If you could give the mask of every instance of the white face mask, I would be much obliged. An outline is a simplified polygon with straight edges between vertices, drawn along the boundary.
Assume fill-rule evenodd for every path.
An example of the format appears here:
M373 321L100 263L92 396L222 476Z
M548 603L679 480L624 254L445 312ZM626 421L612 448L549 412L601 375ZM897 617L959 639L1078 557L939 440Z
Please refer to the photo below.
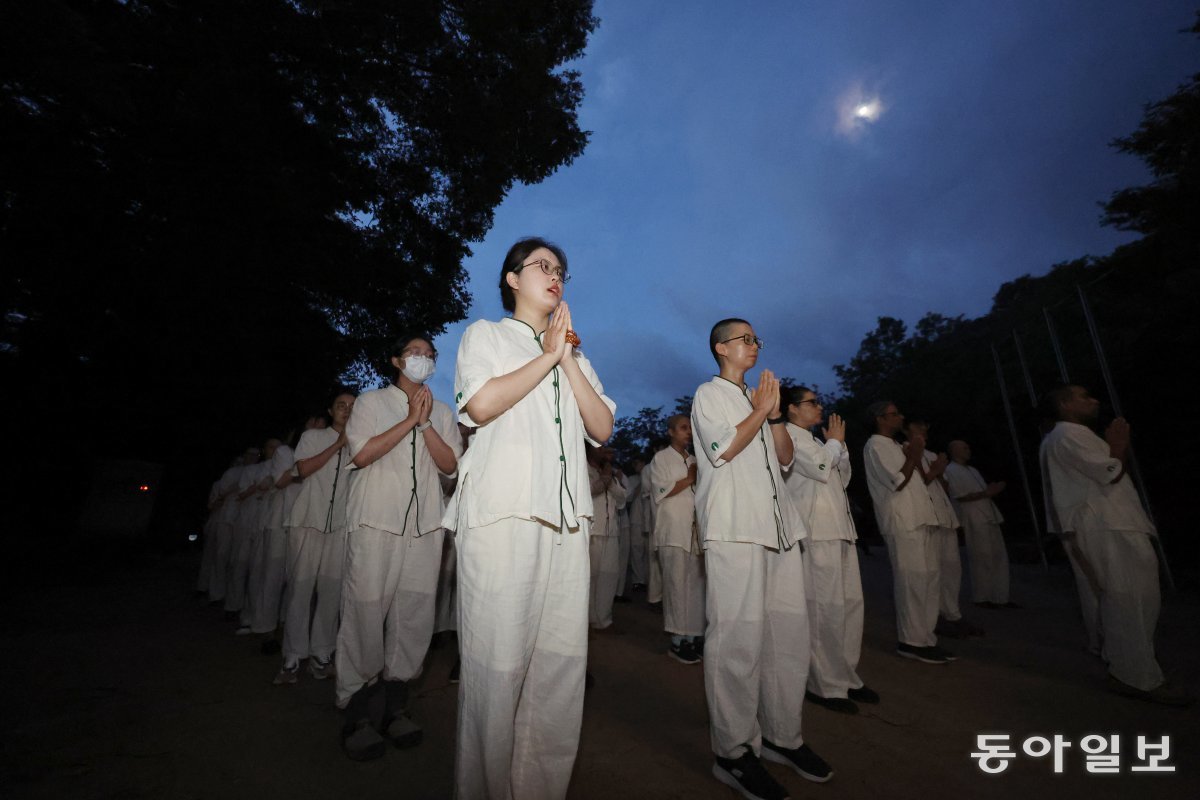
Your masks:
M402 371L403 375L415 383L422 384L434 374L435 368L435 363L433 359L426 356L418 355L412 355L405 358L405 365Z

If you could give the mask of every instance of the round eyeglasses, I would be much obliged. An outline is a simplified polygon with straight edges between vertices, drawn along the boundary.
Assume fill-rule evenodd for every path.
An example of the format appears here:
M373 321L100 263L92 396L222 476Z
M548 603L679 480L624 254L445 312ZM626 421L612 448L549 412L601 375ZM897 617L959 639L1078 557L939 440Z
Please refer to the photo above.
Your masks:
M734 337L720 342L721 343L728 343L734 341L740 340L748 346L755 345L759 350L763 349L765 345L762 339L749 333Z
M563 284L569 282L570 277L562 267L554 264L545 259L538 259L538 260L522 264L518 268L512 271L518 273L526 267L538 266L546 276L558 278L559 282Z

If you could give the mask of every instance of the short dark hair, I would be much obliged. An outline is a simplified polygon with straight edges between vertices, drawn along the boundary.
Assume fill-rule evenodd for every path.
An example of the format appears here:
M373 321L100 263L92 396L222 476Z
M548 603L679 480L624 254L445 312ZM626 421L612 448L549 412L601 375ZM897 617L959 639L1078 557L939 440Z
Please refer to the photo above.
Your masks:
M348 386L343 385L339 385L329 394L326 408L331 410L334 405L336 400L339 396L346 395L357 398L358 392L354 389Z
M1039 404L1042 415L1048 419L1058 421L1062 419L1062 405L1071 399L1079 385L1063 383L1054 386L1043 395Z
M716 323L712 328L710 332L710 351L717 363L721 364L715 348L716 344L721 343L727 336L730 327L735 324L742 324L751 325L747 320L739 318L726 318Z
M687 421L690 419L688 415L680 414L675 414L668 417L666 421L666 426L668 431L672 430L683 421Z
M515 296L506 279L509 273L519 272L523 264L532 252L540 248L546 249L552 252L558 260L563 272L564 280L567 274L568 266L566 255L560 247L540 237L526 237L513 244L508 251L504 259L499 279L499 286L502 304L505 310L511 313L515 311Z
M802 385L780 387L780 407L782 415L786 418L787 414L787 410L789 406L798 404L803 400L804 394L809 393L817 394L814 390Z
M437 358L437 350L433 343L433 338L423 331L406 331L394 340L388 355L385 374L391 375L394 380L398 380L399 370L391 364L390 358L403 358L403 352L411 342L418 339L427 342L433 350L435 362Z

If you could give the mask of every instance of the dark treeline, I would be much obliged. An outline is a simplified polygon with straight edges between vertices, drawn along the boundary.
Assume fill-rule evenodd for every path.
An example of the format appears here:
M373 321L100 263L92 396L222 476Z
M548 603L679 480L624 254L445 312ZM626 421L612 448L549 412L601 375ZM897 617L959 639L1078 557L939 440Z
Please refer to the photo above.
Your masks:
M6 413L16 434L3 482L21 501L4 503L7 525L71 528L94 460L134 458L165 464L163 492L186 491L186 502L159 496L160 512L202 516L202 490L233 454L317 410L346 365L381 352L400 329L439 332L469 309L461 261L491 226L493 211L514 182L537 183L582 152L588 137L576 122L583 91L578 74L563 66L580 55L595 24L590 0L489 2L362 0L337 5L311 0L48 0L4 4L0 19L0 296L4 312L0 359Z

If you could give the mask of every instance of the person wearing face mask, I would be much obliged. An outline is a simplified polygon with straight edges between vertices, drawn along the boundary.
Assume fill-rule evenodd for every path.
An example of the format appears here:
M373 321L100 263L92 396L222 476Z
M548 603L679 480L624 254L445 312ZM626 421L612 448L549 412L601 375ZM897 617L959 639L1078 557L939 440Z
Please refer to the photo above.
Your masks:
M458 798L558 798L565 797L579 743L585 684L589 602L589 528L595 515L585 452L585 441L597 446L612 434L615 408L587 358L576 347L580 345L563 292L568 277L566 256L560 248L537 237L517 241L505 256L499 278L501 301L511 317L473 322L463 334L456 363L455 402L461 423L478 430L461 463L459 482L443 522L456 533L461 669L454 792Z
M408 713L408 682L419 675L433 632L438 578L443 546L441 476L455 476L462 444L449 406L434 399L425 383L433 373L437 354L427 334L407 334L396 339L389 361L394 376L389 387L361 394L346 428L347 449L356 471L347 501L347 546L343 587L342 619L336 649L336 705L343 710L342 748L352 760L365 760L382 756L388 739L398 748L419 745L423 731ZM381 683L386 697L382 731L375 731L370 718L369 699Z

